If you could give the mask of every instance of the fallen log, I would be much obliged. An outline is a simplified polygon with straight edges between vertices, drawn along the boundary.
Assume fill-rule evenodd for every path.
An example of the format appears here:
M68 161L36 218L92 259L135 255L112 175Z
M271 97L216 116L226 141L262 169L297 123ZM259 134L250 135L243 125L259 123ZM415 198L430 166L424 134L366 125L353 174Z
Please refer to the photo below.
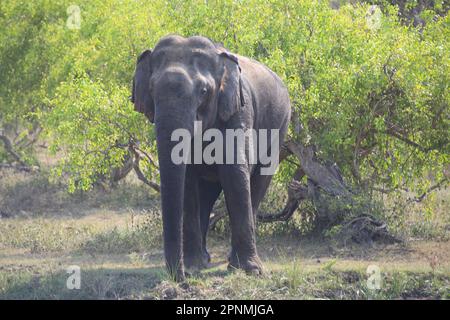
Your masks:
M339 169L336 164L329 165L325 165L321 163L315 158L314 147L312 146L305 147L298 143L289 140L285 145L287 150L294 155L300 160L301 167L307 177L323 190L329 194L334 196L351 197L351 191L349 187L345 185L345 184Z
M263 222L284 221L288 220L293 214L302 200L310 200L319 205L316 206L320 217L325 217L330 214L324 210L320 210L322 206L318 204L321 191L334 197L338 197L344 201L350 201L352 196L352 190L345 184L340 171L336 164L327 165L322 163L316 159L313 145L305 147L299 143L288 141L283 146L280 155L280 162L284 160L290 155L295 155L301 163L288 187L288 199L283 209L279 213L271 214L259 212L257 216L258 220ZM305 175L307 178L307 183L303 185L300 181ZM330 217L326 217L330 221L335 220Z

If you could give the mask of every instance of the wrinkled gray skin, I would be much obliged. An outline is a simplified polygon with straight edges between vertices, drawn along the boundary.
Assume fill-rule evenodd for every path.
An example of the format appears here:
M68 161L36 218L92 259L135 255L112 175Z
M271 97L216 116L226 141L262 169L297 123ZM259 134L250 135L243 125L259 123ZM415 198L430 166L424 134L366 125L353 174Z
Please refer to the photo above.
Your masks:
M286 132L290 117L290 103L287 90L278 76L263 65L248 58L232 54L222 47L206 38L197 36L188 38L172 35L160 39L153 51L147 50L138 58L133 85L133 100L136 110L145 114L150 121L155 123L160 170L164 248L167 268L175 280L182 281L185 275L184 270L205 268L211 259L206 249L206 238L211 210L220 193L224 192L231 225L231 252L229 256L229 267L243 269L251 273L261 273L262 267L255 244L255 215L272 177L260 174L261 164L253 165L226 164L218 165L175 165L171 160L171 151L176 142L171 142L171 133L178 128L188 129L193 137L194 120L202 121L203 129L216 128L224 132L228 128L280 129L280 147Z

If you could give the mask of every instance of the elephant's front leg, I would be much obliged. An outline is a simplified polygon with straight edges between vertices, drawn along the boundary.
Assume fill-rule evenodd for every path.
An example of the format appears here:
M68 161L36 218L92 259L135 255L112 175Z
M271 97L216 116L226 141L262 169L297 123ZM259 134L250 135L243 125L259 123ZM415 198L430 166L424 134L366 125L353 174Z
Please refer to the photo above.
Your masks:
M195 172L192 167L188 165L186 172L184 200L183 231L183 257L185 268L189 271L194 271L206 268L208 263L207 259L203 253L202 246L202 234L200 218L200 209L199 180Z
M246 165L224 165L219 169L221 181L230 218L231 230L231 244L232 248L229 259L229 269L238 268L244 269L247 273L254 273L258 274L262 273L262 265L257 253L255 237L255 227L252 210L252 205L250 191L250 181L249 170Z

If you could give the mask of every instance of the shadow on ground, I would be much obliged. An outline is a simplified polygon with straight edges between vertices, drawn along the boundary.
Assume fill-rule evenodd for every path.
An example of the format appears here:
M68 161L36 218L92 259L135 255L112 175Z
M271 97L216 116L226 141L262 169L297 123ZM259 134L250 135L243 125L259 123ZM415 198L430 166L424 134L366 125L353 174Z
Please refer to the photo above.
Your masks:
M71 283L71 274L62 271L55 273L51 273L44 275L34 274L22 275L21 278L9 280L14 283L4 291L0 293L0 299L132 299L136 298L147 299L157 299L162 298L151 291L167 279L166 273L164 269L160 267L146 267L131 269L127 268L119 269L97 269L81 270L80 275L80 289L68 289L67 282Z

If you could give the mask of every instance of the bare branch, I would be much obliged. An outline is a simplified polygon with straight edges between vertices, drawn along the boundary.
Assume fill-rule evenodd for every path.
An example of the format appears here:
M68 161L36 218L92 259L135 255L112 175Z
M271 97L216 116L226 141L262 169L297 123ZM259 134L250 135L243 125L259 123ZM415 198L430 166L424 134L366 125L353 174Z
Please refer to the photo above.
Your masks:
M3 141L4 147L7 152L13 157L16 162L17 162L22 166L26 167L27 165L21 158L19 154L15 151L13 146L9 138L4 134L3 130L1 130L0 133L0 140Z
M386 133L389 135L400 140L409 145L424 152L426 152L430 150L428 150L422 146L406 137L398 132L392 128L391 128L386 131Z
M147 158L150 164L154 166L158 171L159 169L159 167L158 166L150 155L145 151L140 148L136 143L132 142L132 147L135 151L139 151L141 153Z
M280 213L274 214L270 214L258 213L257 217L259 221L264 222L282 221L286 221L291 218L295 211L298 207L301 201L309 197L308 192L308 187L300 184L301 183L293 179L288 187L288 199L283 209Z
M140 180L147 185L159 193L160 193L160 186L156 183L146 178L146 177L141 170L139 165L140 163L141 158L139 153L135 150L133 144L129 146L130 151L134 154L135 160L133 166L133 168L139 180Z
M429 194L433 191L440 188L446 183L449 181L447 180L449 179L445 178L443 179L434 185L430 187L422 194L420 196L408 199L409 201L420 202Z
M1 165L0 163L0 169L11 169L19 171L30 172L34 172L39 171L39 167L35 166L26 166L18 165L6 164L2 163Z

